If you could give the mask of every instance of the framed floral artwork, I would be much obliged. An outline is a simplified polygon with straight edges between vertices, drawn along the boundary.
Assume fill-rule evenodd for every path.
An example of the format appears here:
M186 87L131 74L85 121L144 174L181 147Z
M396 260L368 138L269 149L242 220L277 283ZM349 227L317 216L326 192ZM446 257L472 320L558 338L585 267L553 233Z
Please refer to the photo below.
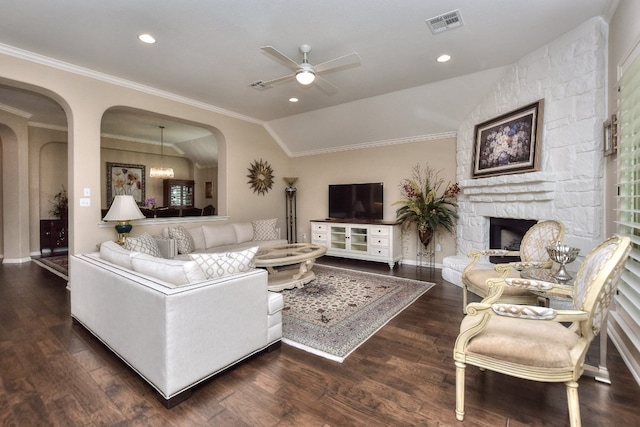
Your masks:
M543 122L543 99L475 126L475 134L472 177L477 178L507 174L531 172L539 170L542 126Z
M132 195L139 206L143 206L145 202L145 176L146 171L144 165L116 163L107 162L107 178L106 182L107 188L107 206L111 206L112 201L116 195Z

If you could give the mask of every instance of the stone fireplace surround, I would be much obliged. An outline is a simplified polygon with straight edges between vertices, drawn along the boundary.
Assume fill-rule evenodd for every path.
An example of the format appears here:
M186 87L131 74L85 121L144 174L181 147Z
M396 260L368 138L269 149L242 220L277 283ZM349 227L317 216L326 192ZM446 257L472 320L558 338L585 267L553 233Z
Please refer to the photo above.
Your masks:
M580 191L570 191L574 195L566 194L564 181L569 178L562 173L537 172L526 174L501 176L476 180L462 181L460 185L463 190L463 196L458 199L457 248L457 255L444 258L442 276L446 280L461 287L461 273L470 260L466 254L474 250L490 249L490 217L536 220L556 219L564 223L566 230L564 242L580 248L582 257L589 252L598 240L593 238L593 233L598 231L596 219L600 207L595 203L590 208L584 198L588 196L595 202L597 197L592 189L584 188ZM495 268L488 260L479 264L478 268Z
M467 254L473 250L489 249L489 217L544 220L553 218L565 224L565 243L582 249L577 262L603 239L604 161L602 150L602 124L606 116L606 97L604 84L606 71L606 25L602 19L594 18L521 59L506 69L503 75L481 103L465 119L458 130L457 141L457 178L462 192L458 198L458 218L456 232L456 255L443 258L442 276L445 280L461 286L461 273L470 260ZM540 167L536 172L471 179L475 125L533 102L544 99ZM486 268L494 268L487 260Z

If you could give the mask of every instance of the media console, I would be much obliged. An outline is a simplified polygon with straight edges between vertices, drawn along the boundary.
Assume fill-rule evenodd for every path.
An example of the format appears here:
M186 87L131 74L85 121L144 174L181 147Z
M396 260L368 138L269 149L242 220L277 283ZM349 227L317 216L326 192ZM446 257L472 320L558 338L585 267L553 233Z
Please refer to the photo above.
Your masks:
M401 231L399 225L395 225L393 222L375 221L349 222L345 220L324 219L311 221L312 237L312 244L323 245L327 247L326 255L371 261L386 262L392 270L397 262L401 263L402 255Z

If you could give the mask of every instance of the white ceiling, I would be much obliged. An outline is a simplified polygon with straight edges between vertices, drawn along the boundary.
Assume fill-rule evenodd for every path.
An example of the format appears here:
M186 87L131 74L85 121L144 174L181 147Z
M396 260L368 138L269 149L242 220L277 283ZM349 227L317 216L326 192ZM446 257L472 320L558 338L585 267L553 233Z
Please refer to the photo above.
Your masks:
M607 14L618 0L323 0L308 2L289 0L180 0L124 0L94 1L62 0L0 0L0 45L6 53L16 48L209 104L234 116L264 124L287 153L294 156L334 149L457 131L458 125L494 83L504 67L595 16ZM339 91L329 96L312 84L306 88L291 80L261 92L248 85L257 80L267 80L290 74L290 70L259 49L269 44L296 61L302 60L298 47L305 42L312 46L308 61L313 65L356 51L360 57L360 66L323 74ZM160 123L166 125L165 142L176 143L204 137L201 130L188 125L159 121L156 116L135 114L131 111L117 110L106 115L102 133L144 140L158 140ZM0 85L0 108L12 108L29 113L31 122L63 126L67 124L61 109L38 97ZM462 18L463 26L433 36L424 20L458 9ZM136 40L138 33L150 32L158 42L148 46ZM441 65L434 60L443 52L452 55L452 61ZM301 100L295 104L288 101L293 95Z

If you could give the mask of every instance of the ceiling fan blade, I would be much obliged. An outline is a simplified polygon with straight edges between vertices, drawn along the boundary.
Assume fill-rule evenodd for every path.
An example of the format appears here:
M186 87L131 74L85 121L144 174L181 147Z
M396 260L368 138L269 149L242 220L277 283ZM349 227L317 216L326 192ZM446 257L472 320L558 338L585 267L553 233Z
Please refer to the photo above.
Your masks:
M292 74L284 76L278 78L265 81L259 80L252 82L249 86L261 91L274 87L276 85L292 79L295 77L295 74Z
M354 52L322 63L313 66L314 70L317 74L340 69L344 69L359 66L360 64L360 56Z
M295 71L300 68L300 64L285 55L273 47L271 46L264 46L260 49L265 53L272 56L272 57L280 62L287 67Z
M319 89L323 92L328 95L333 95L337 93L338 92L338 88L334 85L328 81L319 76L316 75L316 77L313 83L313 84L318 86Z

